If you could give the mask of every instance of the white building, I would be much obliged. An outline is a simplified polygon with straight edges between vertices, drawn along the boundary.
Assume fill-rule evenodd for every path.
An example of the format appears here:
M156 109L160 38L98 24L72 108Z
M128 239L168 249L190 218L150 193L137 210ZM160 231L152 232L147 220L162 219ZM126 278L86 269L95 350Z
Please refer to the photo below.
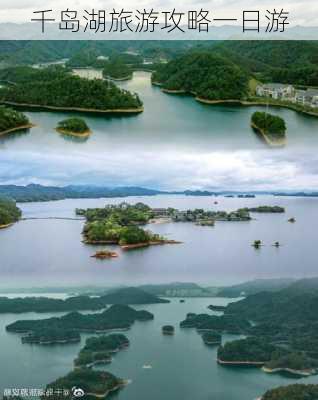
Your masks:
M294 89L292 85L276 83L269 83L262 85L258 85L256 89L256 95L262 97L267 97L275 99L285 99L292 98L294 94Z

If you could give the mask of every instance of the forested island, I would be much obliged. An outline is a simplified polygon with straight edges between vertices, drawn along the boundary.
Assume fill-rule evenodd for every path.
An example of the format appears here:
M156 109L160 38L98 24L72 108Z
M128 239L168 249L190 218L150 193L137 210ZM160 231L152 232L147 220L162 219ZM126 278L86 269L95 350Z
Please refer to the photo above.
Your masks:
M152 82L161 86L163 90L169 93L190 93L195 95L199 99L215 102L220 101L235 101L240 100L246 96L248 92L248 74L241 68L225 57L205 51L192 51L182 56L178 57L166 64L159 66L152 76Z
M318 385L312 384L304 385L306 384L292 384L294 385L283 386L273 389L267 391L261 398L261 400L316 400L318 397Z
M20 112L4 106L0 106L0 136L12 132L20 130L28 129L33 127L27 116Z
M254 112L251 118L251 125L253 129L260 133L268 144L272 146L279 146L285 144L286 132L286 126L285 122L282 118L278 116L272 115L266 112Z
M131 67L124 63L120 58L117 58L109 61L105 61L103 67L103 74L104 78L107 78L115 80L127 80L132 78L133 71Z
M222 341L222 337L220 333L212 331L207 331L202 333L202 339L205 344L209 346L211 346L220 345Z
M101 313L87 314L81 314L77 312L70 313L60 317L54 317L45 319L29 320L20 320L6 326L7 332L28 333L29 341L33 338L46 336L46 342L59 343L61 337L65 337L67 332L71 331L79 333L89 332L90 333L100 333L115 329L118 330L128 330L135 321L144 321L151 320L155 317L150 312L142 310L138 311L126 305L114 305ZM49 331L49 335L45 334ZM58 337L58 340L53 340Z
M9 199L1 198L0 199L0 229L8 227L19 220L20 219L22 214L21 210L17 207L15 202Z
M121 334L112 334L105 336L104 334L103 336L91 337L87 339L84 347L82 348L74 362L75 367L91 367L95 365L109 363L112 359L112 353L115 353L124 348L129 346L129 340L125 335Z
M318 320L315 310L318 304L318 284L317 279L309 279L295 282L280 290L274 291L265 291L249 296L242 300L229 304L224 311L224 316L245 319L252 321L253 325L245 329L246 339L226 343L224 347L219 349L219 359L226 362L237 363L250 361L264 367L264 372L282 372L292 374L296 376L307 376L316 373L318 366L318 342L316 338L316 327Z
M67 118L67 119L60 121L56 129L59 133L70 135L78 137L88 137L91 133L90 129L84 120L80 118Z
M53 389L53 393L50 397L54 400L70 400L74 398L74 394L73 391L77 390L78 392L77 397L83 397L87 399L94 398L98 399L101 398L106 398L110 393L119 389L125 385L125 381L108 372L104 371L93 370L89 368L80 368L74 370L63 377L58 379L47 385L45 391ZM43 400L48 396L42 396L41 399ZM65 390L61 390L62 387Z
M99 79L89 80L72 75L66 68L54 66L39 70L29 67L20 67L12 68L7 71L2 71L0 75L4 75L11 84L4 87L0 88L0 102L7 104L37 108L43 108L51 110L58 110L109 113L110 112L129 113L135 113L143 111L142 103L137 94L121 89L111 82Z

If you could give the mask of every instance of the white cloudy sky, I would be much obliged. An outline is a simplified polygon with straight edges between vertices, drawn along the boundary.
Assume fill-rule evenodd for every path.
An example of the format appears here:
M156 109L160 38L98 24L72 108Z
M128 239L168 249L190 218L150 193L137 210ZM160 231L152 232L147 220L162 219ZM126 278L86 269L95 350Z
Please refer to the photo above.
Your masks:
M30 19L34 10L52 9L58 11L63 10L66 8L80 10L96 8L109 10L113 8L118 9L123 8L129 10L141 9L145 8L148 9L153 8L159 11L168 10L175 8L181 11L196 10L201 8L209 10L214 13L217 18L240 18L243 10L258 10L263 11L274 8L279 9L283 8L290 12L290 20L292 25L318 26L318 4L317 0L231 0L185 0L178 2L170 0L140 0L136 1L122 0L111 0L107 1L103 0L33 0L0 0L0 22L28 22Z
M94 157L88 157L85 152L77 151L66 157L62 154L45 154L40 152L8 151L2 154L0 162L0 184L21 184L38 183L48 185L91 184L109 186L143 186L157 189L172 190L197 189L262 190L318 190L318 155L308 149L285 153L280 151L270 152L266 150L252 151L246 150L230 151L210 151L198 153L170 151L163 153L139 151L132 156L128 153L103 155L96 153Z

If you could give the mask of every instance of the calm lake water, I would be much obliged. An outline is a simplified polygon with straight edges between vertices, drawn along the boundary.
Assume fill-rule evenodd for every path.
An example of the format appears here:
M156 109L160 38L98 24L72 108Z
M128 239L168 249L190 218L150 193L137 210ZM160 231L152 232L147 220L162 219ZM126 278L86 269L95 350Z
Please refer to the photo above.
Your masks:
M11 287L93 284L101 285L149 283L179 281L192 281L208 285L229 284L255 278L278 277L305 277L317 275L316 262L318 255L318 248L312 244L318 219L318 198L308 198L259 196L251 199L179 196L175 195L159 195L161 196L120 199L87 199L21 204L24 217L74 217L75 208L85 208L103 206L110 203L118 203L124 200L133 203L140 201L154 207L174 207L180 209L201 208L219 210L235 210L241 207L249 207L263 205L278 205L286 207L286 214L253 214L253 220L248 222L217 222L214 227L202 227L189 223L169 223L147 225L150 229L172 239L183 241L178 245L153 246L149 248L123 252L115 246L108 246L119 252L118 259L100 261L90 257L97 250L107 246L91 246L83 244L81 234L84 221L56 220L31 220L21 221L9 228L0 231L0 262L1 286ZM264 246L256 251L250 244L257 239L263 240ZM277 240L283 245L278 249L271 245ZM286 221L291 217L297 218L295 225Z
M131 329L125 333L130 341L130 346L114 356L113 363L102 368L107 370L122 378L130 379L131 383L112 398L123 400L149 400L150 394L152 400L174 400L178 399L189 400L254 400L268 389L279 385L294 383L294 379L264 373L257 369L241 368L226 368L216 364L216 347L206 347L196 330L180 330L178 325L188 312L213 313L206 309L210 303L223 305L228 303L229 299L209 299L187 299L185 303L179 303L179 299L172 299L171 304L163 304L134 307L151 311L156 318L152 321L135 323ZM4 328L8 324L18 319L44 318L59 314L39 314L30 313L19 315L6 314L0 316L0 328L1 360L5 360L0 366L0 393L5 388L40 388L71 370L73 361L88 335L82 335L82 343L67 345L41 346L21 344L20 335L7 333ZM165 324L173 324L177 328L173 337L162 336L161 327ZM296 382L317 383L318 377L310 377ZM223 335L223 341L236 339L234 335ZM150 364L153 369L142 369L144 364Z

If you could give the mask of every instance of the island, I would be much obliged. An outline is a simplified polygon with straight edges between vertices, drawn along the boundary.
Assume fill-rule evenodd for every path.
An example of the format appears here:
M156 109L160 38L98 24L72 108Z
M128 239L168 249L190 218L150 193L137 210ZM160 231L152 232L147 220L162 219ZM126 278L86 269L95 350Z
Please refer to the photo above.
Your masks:
M90 257L99 259L103 260L106 259L117 258L118 256L118 254L116 252L107 250L102 250L98 251L93 255Z
M153 213L151 208L141 202L134 205L130 205L126 203L122 203L118 205L109 205L104 208L83 210L79 209L75 210L77 215L85 216L87 221L83 229L84 243L89 244L115 244L120 246L124 250L131 250L155 245L170 244L177 244L181 242L170 240L163 237L148 230L143 229L140 225L144 225L150 222Z
M117 81L119 81L128 80L132 78L133 72L132 68L128 65L123 62L118 56L116 59L113 59L109 61L105 61L103 65L103 77L107 79L111 79Z
M67 119L60 121L56 129L59 133L78 137L83 138L84 138L88 137L91 133L91 132L88 126L84 120L80 118L67 118Z
M91 297L82 295L78 296L70 297L64 300L44 297L32 297L14 298L0 297L0 313L18 313L35 312L39 313L54 312L77 311L79 310L88 311L100 310L105 308L105 304L100 297Z
M208 332L203 332L202 337L203 343L209 346L211 346L220 345L222 341L222 337L219 333L211 331L206 331Z
M174 335L175 331L175 330L174 326L170 325L164 325L162 328L162 333L165 335Z
M195 328L199 332L209 331L213 330L219 333L240 334L245 333L250 326L249 320L242 318L238 316L231 316L225 315L219 316L204 314L200 314L188 313L185 320L180 323L180 328Z
M143 105L138 95L119 88L113 83L109 81L98 79L91 80L75 76L66 68L59 66L50 66L46 68L40 69L29 67L14 67L2 72L11 83L4 87L0 88L0 102L8 105L39 109L85 112L102 113L139 113L143 111Z
M254 130L260 133L267 144L271 146L282 146L286 144L286 126L285 122L281 117L270 114L266 112L254 112L251 118L251 125Z
M287 400L285 399L292 400L316 400L318 397L318 384L293 384L286 386L281 386L274 389L268 390L259 400Z
M5 106L0 106L0 136L16 131L28 129L34 126L29 120L27 116L24 114L11 108L3 107Z
M110 335L104 336L91 337L87 339L84 347L80 351L77 357L74 361L75 367L80 368L87 367L91 368L95 365L111 363L112 359L112 353L115 353L128 346L129 346L129 340L125 335L121 334L112 334Z
M228 363L249 362L264 367L263 370L268 373L278 373L291 374L297 377L305 377L318 373L318 343L316 339L316 327L318 320L316 309L318 302L318 278L311 278L296 281L292 281L288 284L283 282L286 286L278 289L274 285L270 292L265 290L248 296L240 301L229 303L224 312L224 317L245 319L251 322L250 326L244 329L244 333L247 337L238 341L228 342L220 349L219 360Z
M122 288L117 290L114 290L100 297L101 301L105 304L125 304L123 305L131 304L129 305L136 304L163 304L170 303L170 301L166 299L161 298L153 294L147 292L139 288L130 287L126 288Z
M126 305L112 305L111 307L100 313L88 314L82 314L77 312L73 312L62 316L43 319L25 320L19 320L6 326L6 330L9 332L24 333L43 336L41 335L49 330L54 329L56 334L64 335L65 330L71 330L80 333L84 332L93 333L101 333L113 330L126 330L130 328L135 321L146 321L154 319L153 313L143 310L138 311Z
M246 209L250 212L257 213L283 213L285 212L285 208L280 206L260 206L256 207L251 207Z
M9 227L20 219L22 214L21 210L17 207L15 202L12 200L4 198L0 198L0 229L3 229Z
M127 384L123 379L118 378L109 372L90 369L91 368L79 368L73 370L65 376L58 379L46 386L45 391L52 390L53 393L50 397L54 400L70 400L79 397L100 399L101 398L106 398L110 393L118 390ZM48 396L42 396L41 399L44 400Z

